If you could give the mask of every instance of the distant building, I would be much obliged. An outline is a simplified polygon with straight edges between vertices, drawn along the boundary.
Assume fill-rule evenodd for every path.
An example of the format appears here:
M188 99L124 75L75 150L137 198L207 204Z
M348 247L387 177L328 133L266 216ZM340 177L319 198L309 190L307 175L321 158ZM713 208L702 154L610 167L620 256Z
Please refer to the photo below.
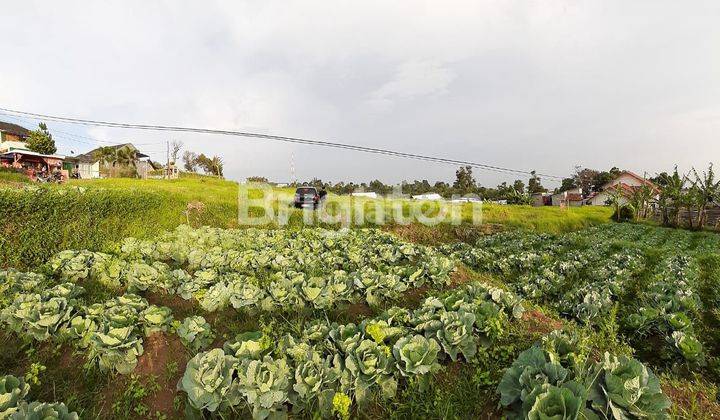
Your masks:
M543 206L548 206L552 205L552 193L543 192L541 193L536 193L531 195L531 205L536 207Z
M582 206L583 204L582 188L577 187L572 189L561 192L560 193L552 194L551 199L551 203L553 206L568 207L573 207Z
M106 174L113 175L113 169L119 169L116 162L100 162L100 158L101 148L96 148L86 153L76 156L71 159L76 169L82 178L86 176L89 178L98 178ZM113 149L116 153L121 150L133 153L135 158L134 168L140 178L147 178L150 172L161 167L152 162L149 156L140 152L132 143L125 143L117 145L107 146Z
M659 193L658 187L650 181L630 171L623 171L614 179L601 187L600 191L589 196L585 199L585 203L589 205L607 205L611 198L611 189L620 189L621 193L620 201L620 205L627 204L634 191L643 186L648 186L655 194Z
M442 196L436 193L428 193L426 194L414 195L410 197L415 200L443 200Z
M62 164L65 156L56 154L43 154L29 150L26 143L27 138L30 134L29 130L21 126L15 124L4 122L0 122L0 166L5 167L11 167L22 171L26 171L32 179L34 174L44 170L53 171L62 169Z
M23 150L27 150L25 142L27 138L30 134L30 130L18 125L0 121L0 153L4 153L10 151L18 149Z
M356 197L362 197L375 199L379 197L378 196L377 193L373 192L355 192L351 193L351 196Z

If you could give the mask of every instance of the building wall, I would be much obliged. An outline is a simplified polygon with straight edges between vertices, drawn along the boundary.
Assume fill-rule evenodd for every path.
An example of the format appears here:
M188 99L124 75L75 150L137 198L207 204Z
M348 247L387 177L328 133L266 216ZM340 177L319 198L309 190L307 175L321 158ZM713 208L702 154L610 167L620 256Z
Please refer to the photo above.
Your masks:
M643 184L641 181L634 177L629 175L630 174L622 174L622 175L615 179L609 183L609 186L617 185L619 183L623 183L629 186L642 186Z
M610 195L604 191L599 193L589 200L590 205L602 206L606 205L606 202L610 199ZM624 197L620 197L619 201L622 206L628 203L628 200Z
M92 179L100 177L100 167L99 162L91 163L86 163L82 162L78 164L78 170L79 174L82 179Z
M3 139L4 139L0 144L0 152L6 152L10 150L22 149L25 150L27 149L26 143L19 140L19 137L6 133L2 133Z
M551 196L551 201L553 206L561 206L561 205L566 199L566 195L564 192L562 193L555 194Z

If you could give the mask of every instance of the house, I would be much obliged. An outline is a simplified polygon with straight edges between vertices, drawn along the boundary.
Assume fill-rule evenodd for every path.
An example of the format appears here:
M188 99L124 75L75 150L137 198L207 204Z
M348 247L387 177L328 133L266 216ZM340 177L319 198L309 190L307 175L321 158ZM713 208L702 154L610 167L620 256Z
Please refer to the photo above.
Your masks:
M66 157L63 166L70 174L77 173L80 179L89 179L100 178L100 163L88 157L83 156L83 157L78 156L76 157Z
M94 149L86 153L74 157L70 160L77 166L75 168L82 178L84 173L89 178L98 178L107 174L112 176L119 172L126 171L129 166L111 158L104 162L100 162L103 147ZM149 156L142 153L131 143L125 143L106 147L113 150L115 154L122 153L133 157L133 164L134 170L140 178L147 178L150 172L161 168L151 160Z
M21 126L14 124L0 121L0 153L4 153L16 149L28 150L27 149L25 142L27 138L30 134L29 130Z
M583 204L582 188L577 187L575 188L551 195L551 205L555 206L566 207L573 207L582 206Z
M552 205L552 193L540 192L542 193L535 193L531 195L531 205L535 207L544 206L548 206Z
M23 127L18 125L5 122L0 122L0 166L7 167L11 167L20 170L27 170L31 177L33 177L31 169L37 172L43 169L51 170L62 169L62 164L65 157L63 155L51 154L51 155L35 152L28 149L25 141L30 134L30 131Z
M645 186L649 187L655 194L659 194L659 190L657 186L650 181L630 171L622 171L616 178L602 186L598 192L586 197L585 203L589 205L607 205L611 198L611 194L613 189L621 191L621 196L619 200L621 205L627 204L633 193L639 188Z
M62 164L65 157L62 155L47 155L24 149L17 149L13 149L0 154L0 166L14 168L20 170L27 170L29 175L33 177L31 169L38 173L44 169L49 171L62 170ZM67 172L62 175L67 178Z
M378 197L377 193L373 192L354 192L350 194L352 195L350 196L357 197L361 197L375 199Z
M415 200L442 200L442 196L436 193L428 193L426 194L414 195L410 197Z

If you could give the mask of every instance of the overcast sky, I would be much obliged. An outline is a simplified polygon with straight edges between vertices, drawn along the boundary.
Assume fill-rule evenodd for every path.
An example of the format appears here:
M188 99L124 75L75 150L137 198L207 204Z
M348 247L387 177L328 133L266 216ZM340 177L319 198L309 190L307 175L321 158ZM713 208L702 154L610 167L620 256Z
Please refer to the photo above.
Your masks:
M245 1L161 2L148 1L82 2L3 1L0 34L0 107L80 118L241 130L335 141L452 158L561 175L569 174L576 164L605 170L612 166L653 174L677 164L683 169L720 159L720 1L705 1L395 1ZM309 179L396 182L403 179L453 180L455 167L358 153L219 136L141 132L50 123L61 153L85 152L96 146L94 139L117 142L133 141L158 160L164 160L165 140L182 140L188 150L223 156L226 175L234 180L257 174L278 181L289 180L292 154L298 179ZM487 186L516 178L477 170L476 178ZM19 121L0 115L0 120Z

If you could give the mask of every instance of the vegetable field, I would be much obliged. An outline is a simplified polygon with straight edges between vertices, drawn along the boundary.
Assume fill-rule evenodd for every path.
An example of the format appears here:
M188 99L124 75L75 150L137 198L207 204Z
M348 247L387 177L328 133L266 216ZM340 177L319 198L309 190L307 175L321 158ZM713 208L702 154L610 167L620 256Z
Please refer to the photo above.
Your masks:
M512 231L480 237L477 241L431 247L409 242L377 229L234 229L178 227L148 239L127 238L103 251L63 250L32 271L0 271L0 320L2 331L0 418L457 418L538 418L569 419L710 417L716 414L720 311L720 239L713 235L626 224L611 224L560 235Z

